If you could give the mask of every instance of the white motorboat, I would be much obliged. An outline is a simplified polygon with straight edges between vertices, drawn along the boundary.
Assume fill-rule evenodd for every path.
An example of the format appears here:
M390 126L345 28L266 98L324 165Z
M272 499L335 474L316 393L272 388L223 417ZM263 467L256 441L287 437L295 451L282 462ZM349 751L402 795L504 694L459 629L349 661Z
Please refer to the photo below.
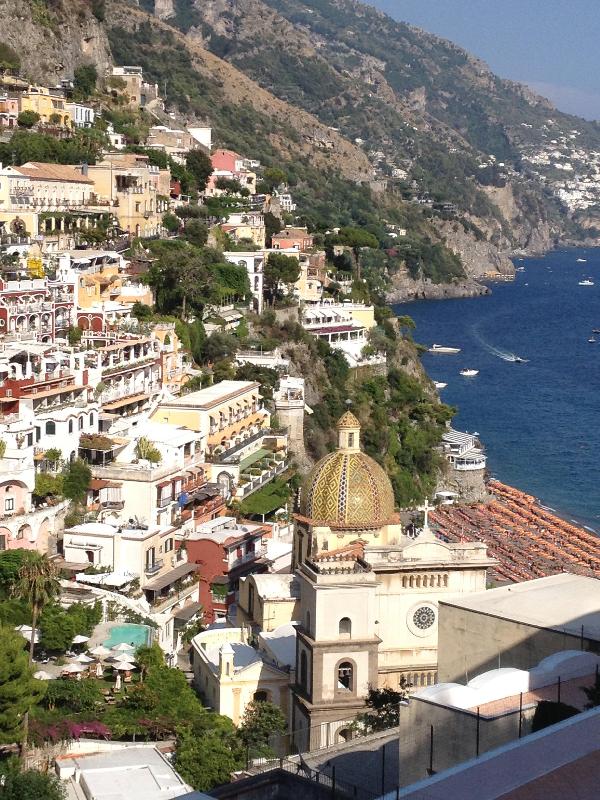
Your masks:
M459 348L445 346L434 344L427 351L431 353L442 354L457 354L461 352L461 349Z
M471 369L464 369L460 371L460 375L464 377L474 377L479 374L479 370Z
M588 343L595 343L597 341L595 337L592 337L588 338Z
M579 263L587 263L587 259L582 258L578 258L577 261Z
M435 388L439 390L443 389L447 387L447 383L443 382L434 381Z
M591 280L589 279L585 279L581 281L579 281L578 285L583 286L593 286L594 284L595 283Z

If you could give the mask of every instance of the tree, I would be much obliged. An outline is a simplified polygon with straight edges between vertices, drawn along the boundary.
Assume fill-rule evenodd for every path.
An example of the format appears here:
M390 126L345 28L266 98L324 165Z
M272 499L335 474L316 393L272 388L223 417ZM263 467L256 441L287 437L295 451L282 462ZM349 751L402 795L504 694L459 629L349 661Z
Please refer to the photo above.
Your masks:
M88 465L81 459L76 459L70 464L65 473L63 479L63 490L64 496L75 502L84 503L91 480L91 471Z
M214 332L202 342L201 349L202 355L205 360L213 363L231 357L236 351L238 346L238 342L235 337L228 333Z
M265 234L267 247L271 247L273 235L280 232L283 226L281 220L268 210L264 214Z
M269 293L272 300L278 292L281 283L289 287L298 280L300 273L300 266L298 258L294 256L287 256L282 253L271 253L268 258L264 270L264 279L265 287Z
M594 685L587 687L582 687L582 690L585 694L588 701L585 706L586 710L600 706L600 675L596 673Z
M31 551L23 549L15 549L17 550L3 551L0 554L0 598L6 598L13 594L13 588L19 579L19 573L24 564L35 554Z
M24 642L21 636L9 628L0 627L0 743L13 743L19 741L22 734L26 737L27 728L26 721L29 710L42 699L46 686L33 678L33 669L28 661L26 652L23 647Z
M19 127L23 128L30 129L39 122L41 118L39 114L32 110L24 110L19 113L17 117L17 123Z
M0 781L2 788L0 794L2 800L65 800L65 789L59 778L55 775L32 769L21 771L18 759L12 759L3 764L0 770Z
M545 701L540 701L537 706L533 718L531 731L534 733L578 714L579 710L577 708L561 702Z
M35 478L34 494L38 497L43 498L50 496L61 496L63 492L63 477L60 475L55 475L51 473L36 473Z
M154 313L152 307L137 301L133 304L131 313L137 320L142 322L151 320Z
M68 330L68 339L69 345L74 346L78 345L81 340L83 334L83 330L78 327L70 327Z
M181 224L179 218L174 214L168 212L163 215L162 222L163 226L168 232L173 233L178 232Z
M175 764L177 770L187 782L199 791L208 791L218 784L230 782L231 773L240 766L240 762L226 738L224 739L219 731L210 731L198 736L188 729L184 729L179 732L176 749Z
M44 699L44 704L48 709L63 708L67 714L84 712L89 713L94 711L103 700L103 695L99 684L96 680L87 678L80 681L75 681L68 679L59 679L48 681L46 692Z
M74 70L74 79L73 81L74 89L82 98L87 98L95 91L98 74L96 68L93 64L87 64L79 67Z
M280 708L271 702L252 701L246 707L243 719L239 729L239 736L245 747L254 753L266 756L273 754L273 750L270 745L274 739L282 735L287 729L286 719Z
M164 653L156 642L149 646L141 646L137 648L136 656L140 669L140 676L142 681L151 668L157 668L165 665Z
M189 219L184 226L183 237L193 245L197 247L202 247L206 244L208 237L208 228L206 224L199 219Z
M33 660L34 642L34 634L40 613L48 605L58 596L60 589L59 573L55 564L47 556L36 552L31 554L30 558L25 561L19 571L17 581L13 587L13 595L29 602L32 609L32 633L30 641L29 656L30 664Z
M366 701L369 711L357 716L355 725L365 732L372 732L386 730L399 724L400 703L407 698L410 685L402 675L400 685L400 692L389 688L375 689L370 686Z
M186 167L193 177L196 184L196 188L198 192L202 192L206 187L209 178L213 171L212 163L209 155L203 150L199 148L188 151L186 157Z
M0 42L0 72L4 72L10 70L18 71L20 67L20 58L18 54L14 49L4 42Z

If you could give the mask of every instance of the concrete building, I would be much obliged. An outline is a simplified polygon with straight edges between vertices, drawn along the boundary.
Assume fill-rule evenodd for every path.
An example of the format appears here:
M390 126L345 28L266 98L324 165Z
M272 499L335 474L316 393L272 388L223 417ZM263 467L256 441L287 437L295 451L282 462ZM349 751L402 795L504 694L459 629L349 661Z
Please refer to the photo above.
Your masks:
M600 583L597 579L575 575L561 574L450 599L445 597L440 604L438 679L443 682L463 681L465 677L503 665L528 670L543 659L565 649L577 649L600 653Z
M304 442L304 415L305 411L313 412L305 404L305 382L303 378L285 375L280 380L278 389L273 393L273 399L277 416L282 427L287 430L289 446L295 455L302 458L306 456Z
M62 755L57 758L55 766L59 778L65 782L68 800L143 800L173 800L191 792L191 787L183 781L167 759L156 746L142 745L129 745L100 752L94 752L90 745L87 752Z
M237 620L239 625L249 625L254 632L261 631L267 633L281 626L298 620L300 609L299 605L300 589L297 578L292 574L279 574L259 573L240 578L237 605Z
M276 250L287 250L294 248L301 252L311 249L314 243L312 235L308 233L307 228L293 227L288 227L277 233L272 236L272 248Z
M444 544L429 531L426 517L424 529L415 539L405 535L395 510L391 483L379 465L360 451L360 422L348 411L338 422L338 449L317 463L303 487L300 510L296 517L294 560L300 588L300 610L293 726L294 730L313 728L323 722L352 718L363 705L368 686L398 688L403 677L417 687L435 683L438 655L438 604L449 595L476 593L485 587L487 567L493 563L482 544ZM298 745L308 744L299 733Z
M600 655L578 651L562 651L544 659L532 669L526 670L505 667L488 671L471 678L467 684L443 683L421 689L412 695L407 706L401 710L399 743L400 784L404 786L426 777L430 768L439 773L470 759L477 753L481 754L531 733L534 715L539 702L561 702L581 711L588 700L581 688L594 686L596 671L600 666Z
M230 717L235 725L240 725L246 706L253 700L269 701L279 706L287 717L289 710L289 694L290 674L293 669L295 648L295 633L292 625L285 625L268 634L259 635L255 641L256 646L250 644L245 629L216 626L197 635L192 641L192 661L194 673L194 684L206 703L216 712Z
M125 96L130 107L134 109L142 108L159 99L159 92L157 84L151 84L144 80L143 71L142 66L117 66L112 68L111 74L113 78L118 78L123 83Z
M66 102L65 107L70 116L72 125L79 128L89 128L93 126L95 118L95 112L92 107L83 105L78 103L70 103Z
M72 123L71 115L63 95L52 89L40 86L30 85L27 90L21 93L19 97L19 112L32 111L39 114L41 122L47 125L70 127Z
M487 489L485 483L487 458L480 443L475 435L458 431L450 428L442 434L441 451L447 463L447 467L441 480L440 489L455 492L464 502L482 502L487 496Z

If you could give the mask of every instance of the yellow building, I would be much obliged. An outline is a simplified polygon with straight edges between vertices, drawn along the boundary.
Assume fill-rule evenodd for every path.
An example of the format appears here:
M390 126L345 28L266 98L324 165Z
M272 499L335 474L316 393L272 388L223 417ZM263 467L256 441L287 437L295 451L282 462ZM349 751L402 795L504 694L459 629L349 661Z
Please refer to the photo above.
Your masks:
M95 198L100 207L108 206L113 214L118 220L120 228L133 236L140 237L154 236L162 232L162 216L168 207L168 189L170 178L170 172L150 164L147 156L130 153L118 152L106 154L101 163L80 168L93 182Z
M190 378L185 362L185 352L175 331L175 323L159 323L153 327L153 334L160 343L162 386L172 394L179 394L182 387Z
M201 432L207 442L207 452L212 453L217 447L228 448L242 442L269 425L270 415L262 406L259 390L259 383L248 381L236 381L226 380L198 391L187 394L181 397L163 401L152 417L154 421L167 422Z
M294 575L290 574L266 573L250 575L244 578L240 578L237 606L237 621L239 625L249 625L254 630L269 632L299 619L299 585Z
M70 112L66 106L66 102L63 96L51 93L51 90L45 87L35 86L29 86L28 90L20 96L19 108L20 112L25 111L32 111L40 115L41 122L48 124L54 124L67 127L71 127L72 123Z

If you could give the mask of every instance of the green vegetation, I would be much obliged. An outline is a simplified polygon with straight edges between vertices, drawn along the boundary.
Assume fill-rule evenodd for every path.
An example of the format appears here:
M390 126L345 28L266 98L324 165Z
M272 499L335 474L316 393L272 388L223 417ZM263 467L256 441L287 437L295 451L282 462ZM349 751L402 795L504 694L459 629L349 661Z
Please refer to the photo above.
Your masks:
M91 479L91 471L88 465L81 459L76 459L68 465L63 477L63 492L65 497L75 502L83 503L86 498L88 489Z
M281 479L274 479L265 486L250 495L239 503L238 510L242 516L267 515L279 508L284 507L289 500L291 495L291 488L288 481Z
M150 463L155 465L160 463L162 458L160 450L156 446L155 444L146 437L142 436L138 440L136 444L135 451L137 458L149 461Z
M24 640L19 634L6 627L0 627L0 743L8 744L20 741L24 733L24 716L42 699L45 689L44 683L33 679L33 671L24 648Z
M76 97L86 101L89 97L94 93L98 76L96 68L93 64L88 64L75 68L74 73L73 86Z
M65 789L58 776L48 773L43 773L35 769L22 771L20 762L15 758L3 763L0 767L0 783L2 787L0 794L3 800L65 800Z
M41 119L40 115L36 112L32 110L24 110L19 113L17 117L17 123L19 127L29 129L34 127Z
M53 603L45 607L39 618L40 643L46 651L65 652L70 648L72 640L75 635L82 635L91 636L95 626L102 620L102 611L99 602L92 606L87 606L77 603L73 604L67 610L63 609L57 604Z
M56 566L48 557L37 552L32 552L28 558L24 559L19 569L17 577L11 588L11 592L13 596L28 603L31 609L31 626L34 631L37 626L40 615L47 606L54 602L60 591L60 584L58 571ZM33 634L30 639L29 656L29 663L33 661L34 641Z
M265 290L272 302L276 297L280 295L282 288L289 292L290 286L298 280L300 273L300 267L298 258L294 256L288 256L282 253L272 253L268 256L264 271L264 286Z
M275 753L271 744L286 731L287 727L286 719L279 707L268 701L252 701L246 706L243 719L239 729L239 737L244 745L253 757L273 757Z
M0 72L13 71L18 72L20 65L20 58L17 52L5 42L0 42Z
M102 146L106 141L105 136L100 130L92 129L75 129L68 138L58 139L50 135L23 130L15 131L8 142L0 142L0 161L18 166L29 161L35 161L66 164L79 164L85 161L89 164L96 163Z

